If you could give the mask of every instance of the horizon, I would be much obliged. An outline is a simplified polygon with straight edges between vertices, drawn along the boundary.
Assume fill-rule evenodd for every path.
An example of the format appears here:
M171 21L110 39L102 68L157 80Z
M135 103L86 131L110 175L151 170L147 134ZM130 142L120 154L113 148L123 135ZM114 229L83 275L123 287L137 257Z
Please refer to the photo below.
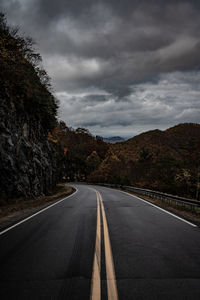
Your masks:
M96 134L92 132L89 129L89 131L92 135L93 136L99 136L103 138L103 139L106 138L106 139L118 137L123 139L126 140L133 138L141 134L146 133L152 131L158 130L163 132L174 127L182 125L191 124L196 125L200 125L200 123L196 122L197 123L188 122L184 122L186 123L181 123L175 124L169 127L162 129L157 128L146 130L148 131L142 131L133 135L117 135L119 134L111 135L102 135ZM75 130L78 128L76 128L71 127Z
M15 0L1 0L0 9L6 16L8 23L12 26L18 26L24 35L33 37L37 44L37 51L42 55L44 67L52 80L52 87L55 97L61 101L57 116L70 126L86 128L95 135L113 136L118 135L123 137L136 135L151 130L157 129L164 130L177 124L187 122L198 123L200 111L200 85L200 61L199 57L200 43L199 31L200 21L199 17L200 5L193 1L157 1L119 1L117 4L111 0L95 1L87 0L87 5L79 1L67 3L63 0L59 0L55 3L44 0Z

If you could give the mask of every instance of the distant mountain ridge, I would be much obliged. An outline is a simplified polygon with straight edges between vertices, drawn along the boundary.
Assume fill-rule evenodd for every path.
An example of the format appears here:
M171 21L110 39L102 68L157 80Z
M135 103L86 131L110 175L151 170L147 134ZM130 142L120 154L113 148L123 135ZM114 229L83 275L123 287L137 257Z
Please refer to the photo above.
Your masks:
M105 142L113 144L121 142L124 142L125 140L125 139L119 136L115 136L106 138L104 136L103 141Z

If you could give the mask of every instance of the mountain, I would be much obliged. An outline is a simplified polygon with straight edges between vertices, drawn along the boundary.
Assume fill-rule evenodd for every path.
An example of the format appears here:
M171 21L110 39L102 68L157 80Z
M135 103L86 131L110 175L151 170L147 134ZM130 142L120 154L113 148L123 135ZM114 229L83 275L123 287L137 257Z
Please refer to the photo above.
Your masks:
M115 137L111 137L105 138L104 136L103 140L108 143L115 144L116 143L125 141L125 139L119 136L113 136Z
M200 124L187 123L177 125L164 131L158 130L154 130L147 132L141 134L121 143L114 144L110 145L108 152L106 157L97 170L90 174L87 181L125 184L129 184L140 187L152 189L188 197L196 197L198 182L198 174L200 170Z

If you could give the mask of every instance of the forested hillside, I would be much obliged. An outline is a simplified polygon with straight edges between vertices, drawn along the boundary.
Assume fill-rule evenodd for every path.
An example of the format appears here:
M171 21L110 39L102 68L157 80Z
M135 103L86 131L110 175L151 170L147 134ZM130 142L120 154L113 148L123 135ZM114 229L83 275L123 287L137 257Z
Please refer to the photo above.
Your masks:
M61 175L59 169L61 148L57 145L49 143L47 138L48 132L54 128L56 123L57 104L53 96L50 91L50 85L48 76L45 71L41 68L41 58L39 54L35 52L33 43L30 38L25 38L19 35L17 30L9 28L3 15L4 14L0 14L0 113L0 193L1 201L14 197L26 197L37 196L52 191L55 185L60 179Z
M109 149L109 145L103 141L103 139L99 136L93 137L89 131L83 128L79 128L75 129L67 127L64 122L59 122L53 131L49 135L49 139L52 143L57 144L61 144L64 154L63 165L64 175L64 179L68 181L85 181L91 173L99 167L105 158Z
M124 142L111 145L105 159L96 171L90 174L87 180L95 182L103 182L123 184L130 184L139 187L143 187L188 197L196 197L198 190L200 167L200 124L189 124L181 124L164 131L156 130L146 132Z
M197 198L198 189L200 170L200 124L181 124L164 131L158 130L150 131L139 135L124 142L113 144L105 143L101 137L93 137L86 129L82 128L75 129L67 127L64 122L60 122L49 136L50 140L55 143L61 143L65 153L63 161L64 165L64 176L66 181L86 181L96 183L111 183L125 185L131 185L139 187L148 188L182 196Z

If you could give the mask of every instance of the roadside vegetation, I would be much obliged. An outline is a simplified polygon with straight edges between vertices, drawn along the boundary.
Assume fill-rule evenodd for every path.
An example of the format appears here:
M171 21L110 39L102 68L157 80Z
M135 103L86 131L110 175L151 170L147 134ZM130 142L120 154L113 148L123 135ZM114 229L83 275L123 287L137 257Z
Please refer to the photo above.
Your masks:
M40 54L35 50L35 46L33 40L20 35L18 29L8 26L4 15L0 12L0 171L0 202L4 202L16 197L21 198L21 197L28 198L36 197L53 192L56 185L62 178L62 168L61 164L63 152L59 146L48 142L47 134L56 126L58 104L51 90L50 80L45 70L43 69Z
M101 137L94 137L85 129L81 128L75 129L69 128L62 122L60 122L49 137L50 139L61 143L65 153L64 164L65 162L65 179L68 181L85 181L95 183L107 183L133 186L150 189L190 198L199 199L200 175L200 125L187 123L178 125L164 131L156 130L147 132L120 143L112 144L104 143Z
M21 198L11 199L13 200L8 203L1 203L0 208L0 230L22 219L27 217L32 214L52 204L58 200L64 197L68 196L74 192L74 189L71 187L65 185L67 184L58 184L55 189L53 194L48 196L44 196L36 198L27 199Z
M50 79L46 72L42 66L42 59L39 53L36 52L33 40L29 37L24 37L19 34L17 28L11 28L8 26L4 15L0 12L0 64L1 68L0 75L0 90L1 96L9 96L8 101L12 102L16 109L18 114L28 113L30 114L41 122L43 128L48 131L55 127L56 118L58 105L51 92L51 88Z

